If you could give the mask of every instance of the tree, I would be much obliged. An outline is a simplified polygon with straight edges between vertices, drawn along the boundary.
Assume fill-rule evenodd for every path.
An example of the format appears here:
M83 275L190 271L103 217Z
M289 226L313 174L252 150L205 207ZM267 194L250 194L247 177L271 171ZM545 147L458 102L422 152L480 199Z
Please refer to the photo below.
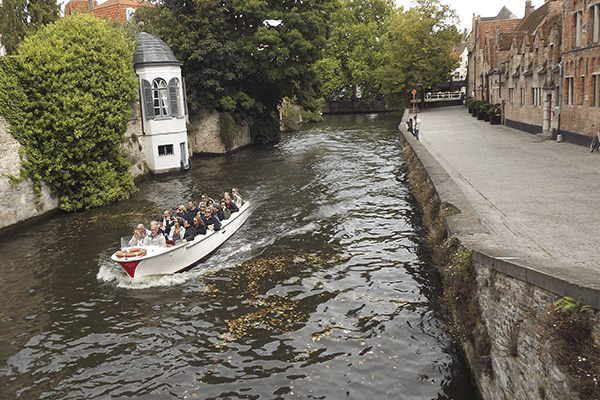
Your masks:
M376 71L380 68L382 60L382 39L385 33L385 20L392 14L394 7L393 2L388 0L340 0L333 15L324 58L318 62L316 67L320 77L322 93L326 101L333 101L342 99L353 100L357 97L357 89L361 90L363 98L373 98L380 94L380 84Z
M439 0L418 0L415 7L408 10L400 9L389 18L387 25L387 33L384 39L384 61L378 73L384 92L398 100L405 99L410 88L414 88L419 83L425 88L430 88L436 84L448 81L452 71L458 66L458 59L452 56L451 49L461 42L461 35L457 28L457 17L454 11Z
M317 76L313 65L320 59L333 0L305 0L301 2L293 0L197 0L192 2L184 0L163 0L156 7L139 9L135 18L144 21L147 30L163 39L173 50L177 58L184 62L183 69L192 110L207 106L230 113L239 121L244 120L250 122L254 139L258 143L274 141L279 137L277 108L285 97L291 98L302 107L313 108L318 94Z
M8 54L14 54L19 44L28 33L35 31L44 25L52 22L58 19L60 14L60 10L56 1L52 0L3 0L0 6L0 41L5 48Z
M39 196L42 181L59 197L59 207L65 211L98 206L128 197L136 188L128 171L129 165L121 148L127 124L131 117L131 104L135 100L137 84L132 65L134 42L105 21L86 15L78 15L65 18L39 29L35 34L27 36L19 47L13 63L0 63L0 67L9 67L7 72L0 71L0 81L11 84L7 91L1 90L0 111L9 123L9 130L22 146L22 165L25 175L32 180Z

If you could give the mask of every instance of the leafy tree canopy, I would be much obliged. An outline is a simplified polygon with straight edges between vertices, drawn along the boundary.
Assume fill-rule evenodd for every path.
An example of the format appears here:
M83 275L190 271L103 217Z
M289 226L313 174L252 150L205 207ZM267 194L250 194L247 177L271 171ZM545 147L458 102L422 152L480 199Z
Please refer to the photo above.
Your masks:
M5 48L8 54L14 54L19 44L23 39L25 35L38 29L42 26L58 19L60 14L59 6L55 0L3 0L0 4L0 41Z
M172 48L177 58L184 62L183 70L189 95L190 106L193 110L206 106L230 113L239 121L246 120L251 123L254 138L257 143L275 141L279 136L277 107L285 96L291 98L301 106L311 109L315 107L319 90L317 76L313 65L320 59L326 38L326 29L334 0L162 0L156 7L139 8L135 18L144 21L147 30L161 38Z
M19 47L17 56L8 58L12 61L0 63L0 85L7 84L0 93L0 113L8 120L10 132L21 144L23 172L31 178L38 195L43 181L59 196L59 207L65 210L72 210L91 207L126 198L135 190L133 179L128 172L129 166L121 148L127 124L131 116L131 105L135 98L137 85L132 65L134 42L104 21L87 15L78 15L65 18L41 28L34 34L26 37Z
M321 81L322 96L328 101L356 99L358 87L362 92L362 98L373 98L380 94L380 83L376 73L383 61L383 52L382 41L386 27L385 22L394 10L394 3L390 0L339 0L336 9L333 14L324 57L316 65Z
M457 17L453 9L438 0L417 0L415 6L407 10L399 9L388 18L386 33L383 44L383 52L384 60L378 72L378 76L385 94L400 99L406 98L408 90L421 84L423 88L429 88L439 83L449 81L451 72L458 66L458 59L451 55L451 49L461 42L462 37L457 28Z

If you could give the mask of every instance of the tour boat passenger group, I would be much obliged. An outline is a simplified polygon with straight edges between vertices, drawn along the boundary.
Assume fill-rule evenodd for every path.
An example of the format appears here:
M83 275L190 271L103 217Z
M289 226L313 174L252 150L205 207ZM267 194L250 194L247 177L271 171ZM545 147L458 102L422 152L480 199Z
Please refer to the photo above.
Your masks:
M187 208L182 204L173 210L165 210L161 219L151 221L149 230L141 223L137 225L127 244L120 250L114 253L111 259L119 263L131 278L157 274L169 274L181 271L190 267L207 257L234 233L238 230L248 217L248 203L244 201L237 189L233 188L230 194L226 191L218 204L209 196L202 194L198 203L190 199Z

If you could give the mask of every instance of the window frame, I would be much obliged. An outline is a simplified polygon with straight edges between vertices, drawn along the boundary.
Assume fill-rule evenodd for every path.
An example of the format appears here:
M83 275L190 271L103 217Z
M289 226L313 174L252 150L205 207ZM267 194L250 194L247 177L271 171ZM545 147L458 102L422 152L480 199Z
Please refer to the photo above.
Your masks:
M590 5L591 9L591 13L592 21L591 19L592 31L592 43L600 43L600 3Z
M566 83L566 87L567 91L566 96L566 105L574 106L574 76L567 76L569 77L565 77Z
M168 85L165 79L159 77L152 80L152 97L153 109L155 118L169 118L170 116L169 112L170 108L168 92ZM165 85L161 86L162 82Z
M577 48L582 47L583 43L583 12L580 10L573 13L574 17L574 25L575 29L574 42L574 47Z
M174 151L174 145L172 144L165 144L161 145L157 146L158 155L159 157L172 156L175 154ZM161 155L161 147L163 151Z

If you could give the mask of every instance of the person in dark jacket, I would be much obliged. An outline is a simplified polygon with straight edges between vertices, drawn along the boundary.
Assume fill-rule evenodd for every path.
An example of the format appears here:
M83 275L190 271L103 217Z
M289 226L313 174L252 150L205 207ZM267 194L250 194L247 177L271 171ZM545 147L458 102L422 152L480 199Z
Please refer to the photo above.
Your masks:
M201 235L205 235L207 232L207 228L202 218L200 217L195 217L193 221L193 227L192 229L194 230L195 236Z
M162 225L163 234L168 237L172 228L174 224L174 220L171 215L171 211L169 210L165 210L163 214Z
M190 242L194 240L195 236L195 234L194 230L191 226L187 220L184 220L184 229L185 227L184 239L186 242Z
M199 210L196 206L196 205L191 199L188 203L188 208L185 213L184 219L191 225L193 224L193 219L197 214Z
M232 198L227 198L223 201L225 201L226 208L232 213L240 211L239 210L239 209L235 203L230 199Z
M212 215L211 211L207 209L203 217L203 219L204 223L208 229L212 229L215 231L217 231L221 229L221 224L216 216Z
M226 207L226 205L225 201L221 201L219 207L219 208L216 214L217 218L221 221L228 219L231 215L231 211Z

